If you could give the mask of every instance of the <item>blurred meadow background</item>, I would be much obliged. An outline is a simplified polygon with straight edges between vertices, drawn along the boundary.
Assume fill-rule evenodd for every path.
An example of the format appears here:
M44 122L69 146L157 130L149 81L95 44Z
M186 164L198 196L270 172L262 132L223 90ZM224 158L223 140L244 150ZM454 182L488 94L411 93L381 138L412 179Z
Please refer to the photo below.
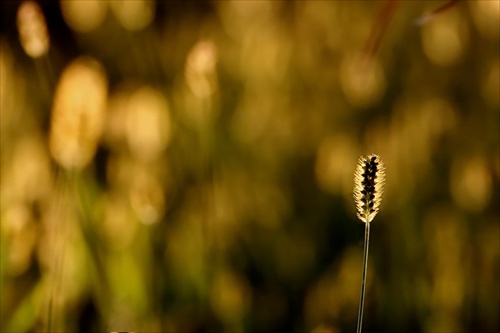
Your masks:
M0 6L0 143L1 291L0 326L1 332L103 332L116 331L161 332L351 332L355 329L360 291L364 226L356 217L352 194L357 157L376 152L386 164L386 186L380 212L372 226L364 323L365 332L498 332L500 328L500 131L500 1L462 1L420 25L416 21L447 1L83 1L1 1Z

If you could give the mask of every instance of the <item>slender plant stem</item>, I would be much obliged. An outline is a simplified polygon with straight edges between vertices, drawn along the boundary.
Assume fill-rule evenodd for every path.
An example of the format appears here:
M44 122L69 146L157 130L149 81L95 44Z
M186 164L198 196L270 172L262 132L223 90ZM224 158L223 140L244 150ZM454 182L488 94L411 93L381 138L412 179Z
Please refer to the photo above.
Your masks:
M49 333L56 329L58 329L55 315L60 315L60 309L57 308L58 303L54 301L58 294L60 295L63 265L63 255L65 251L66 227L66 223L61 223L59 227L55 229L54 233L53 252L53 256L52 269L50 273L49 286L46 331ZM62 170L59 170L56 175L56 189L58 193L56 200L56 206L58 217L63 220L66 216L66 183L65 175Z
M361 333L362 327L363 310L364 306L365 292L366 278L369 247L370 224L368 221L365 225L365 237L364 241L363 262L363 268L362 277L361 290L359 308L358 315L357 328L356 332Z

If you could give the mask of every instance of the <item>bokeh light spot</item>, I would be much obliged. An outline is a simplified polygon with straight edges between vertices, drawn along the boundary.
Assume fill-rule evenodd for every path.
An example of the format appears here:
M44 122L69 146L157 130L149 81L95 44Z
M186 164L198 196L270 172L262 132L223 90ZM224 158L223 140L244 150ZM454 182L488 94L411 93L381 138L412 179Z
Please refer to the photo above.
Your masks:
M340 66L340 82L347 101L354 107L365 108L374 104L380 100L384 93L386 84L385 75L380 64L376 59L372 59L370 63L368 64L361 61L361 57L351 55L344 58Z
M60 3L63 16L66 22L75 32L86 33L93 31L101 25L106 15L107 7L107 2L99 0L73 0L69 1L61 0Z
M461 17L450 15L446 15L423 26L422 33L422 43L424 51L430 61L436 65L441 66L448 66L456 64L463 56L466 50L467 44L467 33L462 25L460 21Z
M155 9L155 2L151 0L124 0L122 1L111 1L110 4L113 11L116 17L122 26L124 28L130 31L134 31L143 29L151 23L154 17Z

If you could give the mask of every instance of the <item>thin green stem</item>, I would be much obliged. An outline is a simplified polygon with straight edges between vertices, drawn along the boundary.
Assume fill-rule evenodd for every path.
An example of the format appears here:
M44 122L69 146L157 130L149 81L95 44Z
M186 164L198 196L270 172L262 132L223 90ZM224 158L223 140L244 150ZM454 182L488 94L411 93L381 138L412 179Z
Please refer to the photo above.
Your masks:
M363 310L364 306L365 292L366 278L369 246L370 222L365 223L365 237L364 241L363 262L363 267L362 278L361 289L359 309L358 313L357 328L356 332L361 333L362 327Z

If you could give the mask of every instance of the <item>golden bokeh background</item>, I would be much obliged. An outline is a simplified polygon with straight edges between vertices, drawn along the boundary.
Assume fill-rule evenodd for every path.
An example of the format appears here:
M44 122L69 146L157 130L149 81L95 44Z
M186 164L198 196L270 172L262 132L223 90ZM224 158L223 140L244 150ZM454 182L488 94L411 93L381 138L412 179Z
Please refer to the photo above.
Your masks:
M462 1L425 22L417 20L447 1L394 1L393 16L383 14L390 1L216 1L197 2L129 0L41 1L1 1L0 68L0 209L1 226L0 283L0 331L5 332L87 332L108 331L165 332L353 332L357 316L362 268L363 224L357 220L352 195L355 165L360 155L379 154L386 165L386 187L380 211L372 225L364 324L365 331L406 332L498 332L500 325L500 0Z

